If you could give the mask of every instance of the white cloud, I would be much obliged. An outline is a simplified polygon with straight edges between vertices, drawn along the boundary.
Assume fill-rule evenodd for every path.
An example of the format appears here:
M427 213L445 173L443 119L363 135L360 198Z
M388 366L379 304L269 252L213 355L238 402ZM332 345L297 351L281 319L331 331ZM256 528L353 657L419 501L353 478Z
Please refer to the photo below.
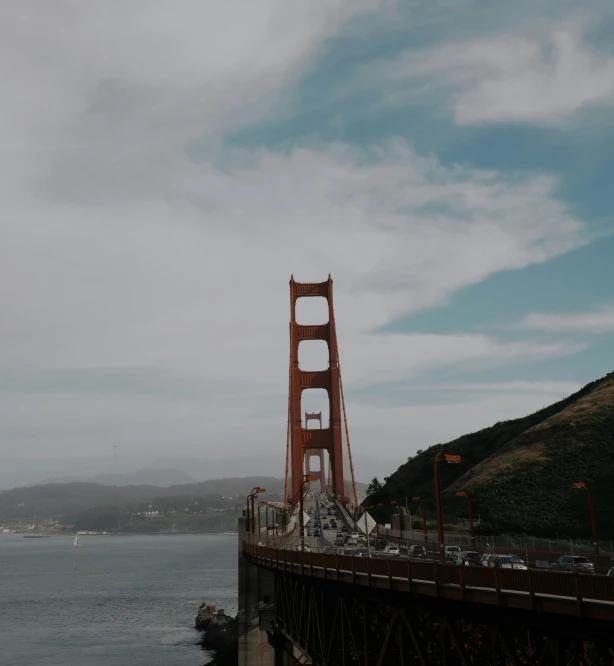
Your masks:
M557 333L578 333L597 334L614 332L614 306L604 306L592 312L581 312L561 314L551 313L530 313L518 324L518 328Z
M392 143L363 152L338 143L322 149L293 149L286 154L224 149L218 141L228 127L252 122L278 103L327 38L357 12L378 8L375 1L270 2L241 4L185 2L171 8L167 3L43 4L2 7L6 38L0 43L0 68L12 83L0 124L7 157L0 172L7 191L2 207L2 241L0 245L0 366L5 392L0 403L0 448L19 444L32 452L94 447L116 435L146 451L173 440L205 453L214 441L234 444L234 450L259 447L284 450L287 368L288 284L291 272L299 280L322 280L333 273L342 365L347 388L392 378L410 378L442 364L512 362L573 353L578 346L531 343L504 344L485 336L395 336L373 333L395 314L445 302L451 294L498 271L541 262L586 242L586 230L554 196L555 179L541 175L505 177L496 173L444 166L414 154L404 142ZM366 451L370 443L359 435L354 441ZM253 417L278 408L282 416ZM388 417L373 412L371 427Z
M530 37L520 34L505 34L445 45L419 53L410 51L394 66L393 75L401 78L430 77L423 90L432 92L443 86L452 89L455 120L460 124L511 122L520 123L559 123L567 120L579 110L600 104L612 105L614 101L614 57L594 51L583 39L587 21L583 18L568 20L552 24L545 34Z

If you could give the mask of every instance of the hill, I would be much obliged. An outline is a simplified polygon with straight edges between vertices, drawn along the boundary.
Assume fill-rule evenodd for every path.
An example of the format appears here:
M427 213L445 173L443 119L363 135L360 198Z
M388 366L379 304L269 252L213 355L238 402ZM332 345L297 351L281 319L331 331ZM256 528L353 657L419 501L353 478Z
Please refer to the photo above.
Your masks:
M100 506L119 506L149 502L157 498L170 497L189 497L198 498L210 496L229 497L241 496L243 502L246 495L256 486L267 488L267 495L283 493L284 480L273 477L238 477L162 487L153 485L109 486L97 483L53 483L17 488L0 492L0 520L30 520L34 517L57 517L75 515L85 510Z
M466 435L448 443L433 446L410 459L388 478L380 491L368 499L368 503L396 501L404 505L405 499L419 494L434 511L433 464L435 454L439 451L461 455L461 464L442 465L441 472L445 514L466 515L466 501L454 495L462 489L472 496L475 514L482 518L482 530L486 533L506 532L554 537L591 537L586 492L571 488L573 482L585 481L593 490L600 539L614 539L614 373L610 373L565 399L526 417L498 423L481 431Z
M93 483L111 486L150 485L165 487L182 484L197 483L196 479L183 471L174 469L145 468L136 472L118 473L99 474L94 476L83 478L73 476L47 479L36 485L43 485L51 483Z

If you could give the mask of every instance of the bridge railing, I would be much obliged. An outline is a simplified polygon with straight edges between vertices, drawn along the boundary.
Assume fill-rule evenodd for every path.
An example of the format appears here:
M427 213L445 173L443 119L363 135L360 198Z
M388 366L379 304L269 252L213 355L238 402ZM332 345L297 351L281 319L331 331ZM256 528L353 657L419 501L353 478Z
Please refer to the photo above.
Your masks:
M459 566L434 562L416 561L392 558L382 559L355 557L344 555L306 552L254 545L244 542L244 552L264 565L305 575L318 575L317 570L326 577L328 571L335 571L338 579L340 573L348 572L356 576L395 579L430 582L438 585L483 588L498 591L502 590L528 594L570 598L580 602L584 600L614 602L614 577L591 574L556 572L545 570L525 570Z

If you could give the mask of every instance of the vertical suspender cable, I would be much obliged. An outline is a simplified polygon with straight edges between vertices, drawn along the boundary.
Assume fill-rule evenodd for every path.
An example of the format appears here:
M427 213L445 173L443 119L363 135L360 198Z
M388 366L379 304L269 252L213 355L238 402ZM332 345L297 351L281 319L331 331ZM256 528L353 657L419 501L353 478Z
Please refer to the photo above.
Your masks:
M339 355L337 352L337 361L339 368L340 389L344 422L348 451L351 475L353 493L354 495L354 502L355 506L358 506L358 501L354 473L353 462L350 443L349 432L344 396L344 395Z
M286 462L285 478L284 501L285 506L288 506L288 492L289 470L290 449L291 429L291 391L292 385L291 376L292 372L291 353L290 350L289 367L288 401L287 437ZM290 338L291 340L290 349L292 349L292 329L290 329Z

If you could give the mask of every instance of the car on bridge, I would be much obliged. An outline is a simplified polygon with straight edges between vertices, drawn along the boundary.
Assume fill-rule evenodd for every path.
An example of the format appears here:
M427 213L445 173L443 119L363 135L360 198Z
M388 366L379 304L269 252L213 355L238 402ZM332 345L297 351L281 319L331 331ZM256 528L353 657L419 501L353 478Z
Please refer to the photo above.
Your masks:
M448 562L454 560L455 556L460 556L461 549L460 546L445 546L445 558Z
M528 568L522 561L518 561L510 555L504 555L494 554L485 554L482 558L486 566L490 567L512 569L523 570L527 570Z
M421 545L410 545L408 552L409 557L413 559L427 559L427 554L425 548Z
M557 560L550 565L550 569L554 571L559 571L585 573L595 574L595 567L593 562L586 556L568 555L561 555Z
M388 544L384 549L383 553L389 556L399 556L400 554L400 550L398 545L394 544Z
M459 555L464 564L468 566L486 566L481 557L480 553L475 551L462 551Z

